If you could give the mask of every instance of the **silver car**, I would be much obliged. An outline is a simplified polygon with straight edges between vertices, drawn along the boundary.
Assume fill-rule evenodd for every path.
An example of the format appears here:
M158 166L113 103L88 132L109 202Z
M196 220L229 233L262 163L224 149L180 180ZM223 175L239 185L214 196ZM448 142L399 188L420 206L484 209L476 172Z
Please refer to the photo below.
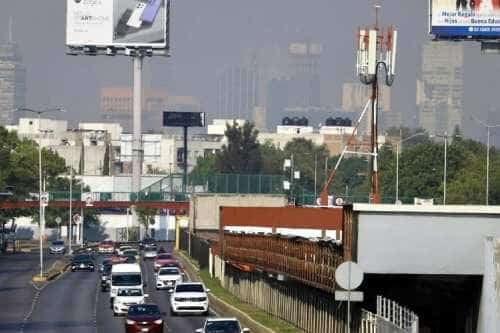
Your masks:
M55 240L57 241L53 241L49 247L49 253L52 254L65 254L66 250L66 248L64 242L65 241L59 240Z
M145 246L144 249L143 254L143 258L144 260L149 259L153 259L158 255L158 251L156 246Z

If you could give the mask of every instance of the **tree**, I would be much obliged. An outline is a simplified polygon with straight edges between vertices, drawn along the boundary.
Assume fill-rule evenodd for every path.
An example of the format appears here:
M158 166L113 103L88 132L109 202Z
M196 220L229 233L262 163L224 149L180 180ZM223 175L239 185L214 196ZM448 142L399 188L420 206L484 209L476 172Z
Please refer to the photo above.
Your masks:
M196 185L200 185L205 183L209 176L219 172L217 169L216 164L217 158L216 154L209 154L204 157L199 156L197 159L196 165L191 172L189 178L191 183Z
M137 207L136 208L140 224L145 228L147 234L149 234L149 226L155 223L155 216L158 215L158 209L153 208Z
M216 163L216 167L220 172L225 173L254 174L260 173L262 164L262 160L257 139L258 134L258 130L255 129L254 124L250 122L247 122L242 126L235 124L233 126L227 125L225 134L228 141L227 145L223 146L221 151L217 156Z
M282 174L283 170L283 161L285 157L285 153L269 141L264 142L266 143L260 145L259 150L260 148L260 154L262 158L262 165L261 174L270 174L277 175Z

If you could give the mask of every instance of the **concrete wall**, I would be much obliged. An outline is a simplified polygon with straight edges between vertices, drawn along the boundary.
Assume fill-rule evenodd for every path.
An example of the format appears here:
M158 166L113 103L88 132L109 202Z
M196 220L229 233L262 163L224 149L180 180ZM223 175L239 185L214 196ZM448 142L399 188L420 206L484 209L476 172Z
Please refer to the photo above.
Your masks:
M499 282L500 272L500 238L487 237L484 241L485 248L484 255L484 270L483 283L481 293L481 299L477 332L479 333L500 332L500 286Z
M283 207L287 205L287 198L283 195L265 195L259 194L237 195L211 194L195 194L190 200L190 217L189 224L191 230L219 230L219 222L220 218L219 213L219 208L222 206L239 207Z
M433 206L427 207L417 206L375 205L355 205L354 209L358 220L358 240L357 252L358 262L366 273L407 274L436 274L481 275L484 271L484 237L489 236L500 237L500 209L496 207L468 206Z

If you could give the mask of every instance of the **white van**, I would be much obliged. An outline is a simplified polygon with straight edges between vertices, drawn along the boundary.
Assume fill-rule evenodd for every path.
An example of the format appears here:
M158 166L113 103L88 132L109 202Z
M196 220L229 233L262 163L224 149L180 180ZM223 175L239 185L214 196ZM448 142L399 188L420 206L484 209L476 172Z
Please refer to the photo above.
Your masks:
M126 264L116 264L112 266L111 276L110 291L110 303L113 307L113 300L117 295L118 289L139 289L143 290L143 280L140 265L136 264L124 263Z

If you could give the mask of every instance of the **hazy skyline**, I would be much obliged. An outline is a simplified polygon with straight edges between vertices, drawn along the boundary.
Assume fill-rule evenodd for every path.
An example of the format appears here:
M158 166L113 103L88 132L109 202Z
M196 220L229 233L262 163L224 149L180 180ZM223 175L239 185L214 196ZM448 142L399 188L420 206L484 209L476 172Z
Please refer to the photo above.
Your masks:
M239 0L216 0L209 2L190 0L178 1L172 0L171 47L172 58L145 59L144 83L146 87L166 87L169 94L197 96L200 100L204 111L214 113L216 97L215 85L218 71L228 65L240 65L245 50L272 45L285 45L291 41L307 39L324 44L321 62L322 104L338 107L341 103L341 87L344 82L357 82L354 68L356 31L359 26L374 23L373 1L363 0L348 1L314 0L307 2L296 0L255 0L251 2ZM27 69L27 106L34 108L61 105L69 110L66 116L69 120L99 121L99 88L109 85L131 85L131 58L122 57L65 56L65 0L49 1L18 0L9 2L0 13L0 42L7 41L9 16L13 18L13 39L18 43ZM421 44L430 38L427 33L427 1L383 0L380 20L383 25L395 24L400 33L397 72L397 77L393 87L393 110L402 111L405 124L415 116L416 79L420 69ZM488 111L498 106L496 96L500 81L500 56L481 56L479 44L470 42L465 47L465 78L464 129L466 133L484 133L477 125L468 125L470 113L486 121ZM500 120L494 113L490 115L491 121Z

